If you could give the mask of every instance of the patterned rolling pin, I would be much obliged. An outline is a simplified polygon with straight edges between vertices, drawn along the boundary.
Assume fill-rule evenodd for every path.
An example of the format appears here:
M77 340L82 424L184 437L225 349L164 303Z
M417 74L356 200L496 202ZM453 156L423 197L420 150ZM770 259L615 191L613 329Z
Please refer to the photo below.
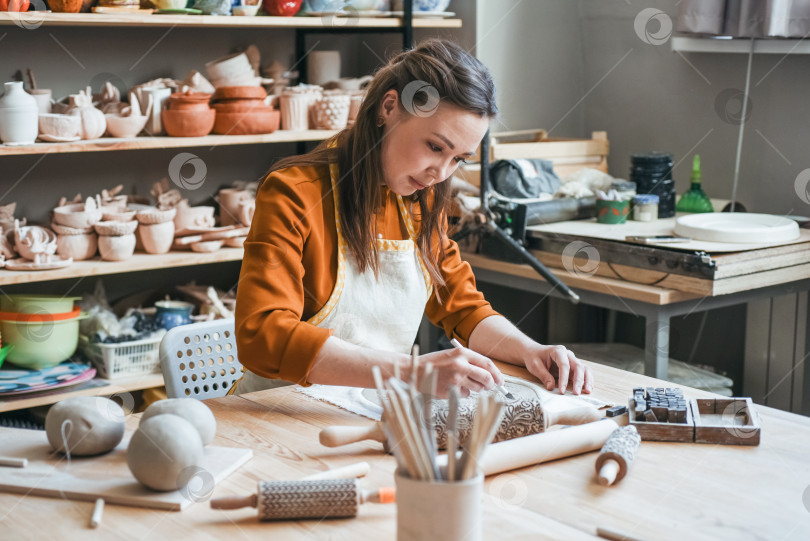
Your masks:
M633 425L627 425L614 431L603 446L596 460L595 466L598 476L598 483L603 486L609 486L621 480L626 474L633 461L642 439Z
M595 408L585 405L559 411L545 410L539 401L526 399L519 399L505 403L504 417L492 442L498 442L543 432L550 426L557 424L577 425L599 420L602 416ZM382 424L376 422L365 426L334 426L323 429L319 436L321 444L330 447L335 447L366 440L381 441L388 452L388 447ZM432 420L435 428L438 447L445 450L447 443L448 402L443 400L433 402L437 405L432 408ZM463 445L472 432L472 423L475 412L475 400L464 400L460 403L457 421L459 441Z
M281 520L292 519L354 517L358 514L360 503L393 503L395 499L395 488L384 488L374 491L360 490L356 479L335 479L333 480L310 480L259 482L257 494L241 497L225 497L211 500L211 509L236 509L244 507L257 507L260 520Z

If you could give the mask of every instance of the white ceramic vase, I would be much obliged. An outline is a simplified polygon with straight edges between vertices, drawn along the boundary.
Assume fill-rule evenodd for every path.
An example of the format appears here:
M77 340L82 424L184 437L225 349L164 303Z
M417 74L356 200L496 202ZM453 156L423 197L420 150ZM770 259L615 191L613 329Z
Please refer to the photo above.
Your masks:
M37 100L23 89L23 82L5 82L5 94L0 99L0 140L6 145L16 145L33 144L38 134L38 107Z
M282 94L280 101L281 121L282 129L296 131L308 129L309 123L309 115L310 97L304 94L293 94Z
M314 120L316 129L335 130L339 130L346 127L349 115L350 103L350 96L346 94L326 94L313 105L314 111Z

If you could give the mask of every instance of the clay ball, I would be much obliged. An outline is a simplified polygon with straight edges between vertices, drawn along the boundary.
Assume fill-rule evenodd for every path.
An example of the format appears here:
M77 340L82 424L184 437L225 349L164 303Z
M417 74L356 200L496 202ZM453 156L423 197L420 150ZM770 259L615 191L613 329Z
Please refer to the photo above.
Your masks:
M125 413L119 404L112 400L102 397L80 396L65 399L52 406L48 412L45 422L46 435L52 448L59 452L65 452L65 446L62 435L62 426L65 421L71 421L65 427L64 431L70 453L79 456L95 455L111 451L122 439L125 432Z
M157 415L166 414L173 414L182 417L191 423L199 433L204 446L212 442L216 434L216 421L212 412L206 405L197 399L189 398L177 398L175 399L166 399L158 401L152 404L146 409L141 418L141 423L148 419Z
M170 414L162 414L142 421L138 429L131 438L127 452L127 463L134 477L145 486L156 491L169 491L181 489L188 480L182 473L187 468L201 465L204 454L204 446L197 430L190 422L176 415Z

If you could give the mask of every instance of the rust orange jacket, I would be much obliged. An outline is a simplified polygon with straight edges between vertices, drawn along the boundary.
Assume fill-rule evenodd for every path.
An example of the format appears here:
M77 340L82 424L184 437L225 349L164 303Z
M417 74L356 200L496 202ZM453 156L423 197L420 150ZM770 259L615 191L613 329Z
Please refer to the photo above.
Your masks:
M271 173L257 192L255 212L246 242L237 294L235 324L239 361L257 375L308 385L307 377L318 352L333 331L307 323L328 300L336 283L338 246L333 195L327 167L294 167ZM456 243L448 240L444 247L446 255L441 268L449 289L440 304L433 294L426 305L426 316L449 335L466 342L471 332L481 320L496 313L478 290L470 266L461 260ZM395 194L385 189L375 226L385 239L407 239L408 235L400 218Z

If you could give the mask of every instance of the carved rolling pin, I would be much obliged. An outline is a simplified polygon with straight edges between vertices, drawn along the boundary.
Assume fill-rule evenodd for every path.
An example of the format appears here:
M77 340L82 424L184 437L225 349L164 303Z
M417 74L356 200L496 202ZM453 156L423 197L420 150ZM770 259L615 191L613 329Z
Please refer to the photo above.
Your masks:
M578 425L592 422L602 418L597 409L587 405L579 406L559 411L546 409L536 400L516 400L511 402L506 402L504 417L492 442L498 442L543 432L550 426L557 424ZM387 452L388 448L381 421L365 426L334 426L323 429L319 436L322 446L335 447L366 440L372 440L382 442ZM435 427L438 447L445 450L447 443L447 427L448 406L446 401L436 402L439 407L432 407L432 420ZM471 433L475 409L475 400L461 406L458 413L458 427L460 444L464 444Z
M236 509L244 507L257 507L260 520L280 520L291 519L356 517L361 503L393 503L395 499L395 489L391 487L370 491L359 489L356 479L336 479L334 480L310 480L259 482L257 494L248 496L219 498L211 500L211 509Z
M608 486L619 481L625 476L634 459L642 439L633 425L627 425L615 431L608 439L597 457L595 465L598 476L599 485Z

